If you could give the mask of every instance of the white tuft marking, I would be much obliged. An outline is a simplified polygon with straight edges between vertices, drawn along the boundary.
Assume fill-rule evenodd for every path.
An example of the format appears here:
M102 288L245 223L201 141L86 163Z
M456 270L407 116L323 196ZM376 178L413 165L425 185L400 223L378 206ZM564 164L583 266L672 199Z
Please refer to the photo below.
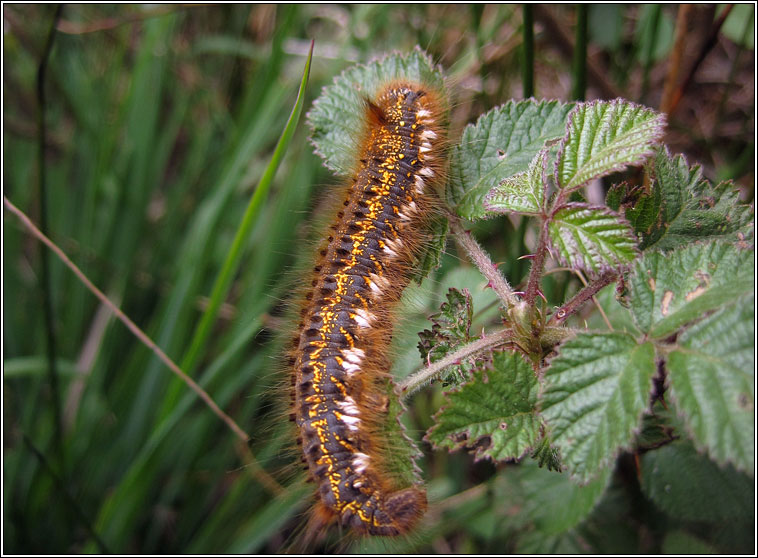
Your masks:
M422 145L419 149L419 153L426 153L430 151L431 149L431 147L425 147L425 145Z
M386 254L390 257L394 257L397 255L389 246L385 246L384 250L383 250L385 254Z
M361 452L357 452L354 456L353 461L353 466L356 472L360 474L364 472L368 465L370 460L369 456Z
M430 177L434 176L434 172L431 168L427 167L425 167L419 170L419 174L423 176Z
M345 369L349 376L350 375L351 375L359 371L360 371L360 367L355 364L352 363L344 360L342 366L344 370Z
M418 119L422 119L428 116L431 116L431 112L428 110L424 109L420 109L417 113L417 122L419 120Z
M390 247L394 252L398 252L402 249L403 245L402 239L398 238L394 240L388 240L386 241L386 245Z
M342 421L347 425L350 430L358 430L358 426L361 421L358 417L346 415L342 415Z
M366 328L370 327L370 323L373 319L373 315L364 309L359 309L354 312L353 318L356 323L361 327Z
M357 365L361 363L361 360L365 357L365 353L362 349L355 348L342 351L342 354L347 361Z
M437 134L432 130L428 129L426 130L419 135L423 139L430 139L432 140L437 138Z
M416 174L415 179L416 190L419 194L423 194L425 184L423 178Z
M372 288L379 294L381 290L389 288L391 285L388 279L385 278L374 273L371 273L369 277L372 283ZM376 289L373 288L376 286Z
M407 209L409 213L416 213L418 210L418 208L415 202L413 201L412 201L408 204Z
M343 413L353 416L359 416L360 412L353 397L347 396L344 401L340 401L336 402L337 405Z

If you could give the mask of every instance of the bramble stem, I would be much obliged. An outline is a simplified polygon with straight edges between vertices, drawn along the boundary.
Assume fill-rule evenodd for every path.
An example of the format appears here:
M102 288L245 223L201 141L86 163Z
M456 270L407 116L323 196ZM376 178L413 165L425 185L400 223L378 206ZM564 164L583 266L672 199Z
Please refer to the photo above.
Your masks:
M504 328L493 333L487 336L468 344L440 360L421 369L398 384L395 390L398 395L406 397L433 379L440 373L450 366L457 364L464 359L470 356L504 343L512 336L512 330L509 328Z
M595 282L586 286L554 313L547 324L550 326L558 325L564 321L581 307L585 302L593 297L600 290L617 279L618 273L614 270L603 273Z
M470 233L463 228L457 217L450 215L449 217L450 225L458 243L467 253L471 260L488 280L489 284L508 309L518 304L519 300L511 287L484 250L479 245Z
M537 247L530 271L525 298L526 305L532 308L539 288L539 283L542 273L545 257L547 250L547 244L548 226L549 220L545 219L542 224Z

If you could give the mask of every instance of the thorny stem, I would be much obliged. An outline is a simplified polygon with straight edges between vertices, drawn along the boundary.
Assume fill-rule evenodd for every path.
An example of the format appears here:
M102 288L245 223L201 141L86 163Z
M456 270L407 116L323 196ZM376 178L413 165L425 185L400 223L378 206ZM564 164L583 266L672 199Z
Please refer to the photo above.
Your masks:
M613 270L604 273L595 281L591 284L586 286L554 313L547 325L554 326L563 322L571 315L579 309L585 302L591 298L604 287L613 282L618 276L617 271Z
M507 308L512 308L519 302L518 298L506 280L486 253L478 244L469 231L464 230L460 222L457 217L450 215L449 221L458 243L467 253L472 261L479 269L484 276L488 279L489 283L497 295L505 304Z
M525 301L528 307L532 307L539 288L539 283L542 273L547 247L548 228L549 220L544 218L541 228L537 247L530 271L525 297Z
M504 343L512 336L512 330L509 328L504 328L469 344L448 355L444 358L421 369L398 384L395 390L398 395L405 398L431 380L445 369L453 365L457 364L464 359L470 356Z

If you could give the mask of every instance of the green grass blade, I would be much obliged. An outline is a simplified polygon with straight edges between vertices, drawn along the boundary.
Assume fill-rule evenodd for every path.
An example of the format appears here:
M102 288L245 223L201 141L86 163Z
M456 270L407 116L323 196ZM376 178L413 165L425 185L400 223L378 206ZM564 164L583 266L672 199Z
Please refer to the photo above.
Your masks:
M309 76L313 50L312 44L306 64L295 105L285 128L278 142L273 155L250 201L226 259L213 287L208 306L196 329L188 350L182 360L181 368L189 372L194 366L207 340L221 305L227 295L233 278L238 269L245 241L254 225L269 191L274 177L281 161L289 146L301 114L305 98L305 90Z

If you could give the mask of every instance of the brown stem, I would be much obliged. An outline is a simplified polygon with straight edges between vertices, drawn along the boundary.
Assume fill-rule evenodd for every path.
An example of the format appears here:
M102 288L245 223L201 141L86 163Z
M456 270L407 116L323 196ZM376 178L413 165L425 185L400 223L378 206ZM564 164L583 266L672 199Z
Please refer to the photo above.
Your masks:
M604 273L595 281L581 290L573 297L554 313L548 323L549 327L561 324L571 315L603 288L617 279L618 273L615 269Z
M692 4L682 4L679 8L677 15L675 37L674 45L669 60L669 66L660 105L660 111L668 114L671 111L673 99L680 73L682 59L685 48L687 32L687 27L692 8Z
M686 78L675 91L671 98L668 114L670 115L675 111L685 92L688 88L693 80L694 76L707 55L716 44L720 30L724 22L733 8L733 4L728 4L725 8L722 13L712 26L708 37L701 48L697 58L693 64Z
M547 251L548 229L549 220L545 219L542 224L537 247L530 271L525 298L526 305L529 307L533 306L536 297L539 289L539 284L541 277L545 258Z

